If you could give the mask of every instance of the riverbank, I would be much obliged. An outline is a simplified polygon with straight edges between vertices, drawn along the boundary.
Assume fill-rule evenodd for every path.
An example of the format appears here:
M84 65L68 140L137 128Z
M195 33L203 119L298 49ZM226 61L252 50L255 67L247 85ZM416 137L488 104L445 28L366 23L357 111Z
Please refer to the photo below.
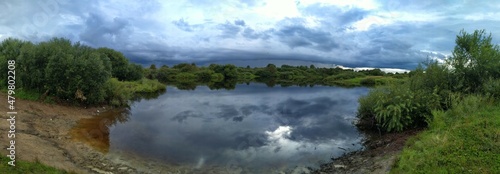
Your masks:
M96 151L84 143L75 141L69 132L75 124L81 119L86 118L91 118L96 115L98 111L103 112L107 107L91 107L87 108L57 105L19 99L17 99L15 104L17 112L15 127L16 135L15 139L16 145L16 162L22 161L33 162L37 161L43 165L50 166L72 173L137 173L136 169L124 164L115 163L105 157L103 154ZM5 106L0 108L2 123L0 126L0 131L5 133L0 134L0 142L2 147L6 147L10 146L7 132L10 130L8 122L6 120L10 117L5 114L8 110ZM19 168L5 165L0 165L0 173L25 173L28 171L22 171L23 168ZM38 168L27 173L35 173L45 172L47 170ZM6 156L8 152L5 148L0 153L2 156ZM0 93L0 98L7 98L6 93Z
M367 141L364 142L365 149L360 151L355 151L334 159L330 162L321 165L320 168L312 172L314 174L357 174L372 173L376 174L389 173L396 160L403 149L407 140L422 131L422 129L416 129L397 133L391 133L380 135L377 133L370 133L367 137Z

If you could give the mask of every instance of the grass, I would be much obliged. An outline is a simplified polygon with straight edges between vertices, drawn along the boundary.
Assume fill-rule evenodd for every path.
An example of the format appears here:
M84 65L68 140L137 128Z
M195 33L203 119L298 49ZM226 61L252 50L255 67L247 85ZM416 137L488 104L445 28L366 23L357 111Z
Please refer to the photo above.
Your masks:
M166 89L166 85L159 82L157 81L159 80L154 80L143 78L143 79L136 81L119 81L118 83L120 87L121 88L125 88L129 90L134 93L148 93L160 91Z
M119 81L114 77L107 82L108 100L111 105L116 106L124 106L128 104L128 100L132 99L134 96L134 94L143 93L152 93L166 90L166 85L161 83L156 80L152 80L144 78L140 80L136 81Z
M366 76L362 77L358 77L347 79L338 80L332 81L327 82L334 85L345 86L370 86L385 85L391 83L399 82L405 80L403 79L399 79L387 76Z
M15 98L18 99L22 99L26 100L35 101L39 100L41 96L41 94L37 92L29 91L19 88L20 89L15 89L15 94L11 96L17 97ZM2 92L7 94L8 92L8 91L6 87L2 87L1 93Z
M454 102L453 109L446 111L433 111L434 118L428 129L408 141L406 146L402 152L391 173L500 173L500 105L484 98L480 96L469 96L458 102Z
M0 156L0 173L19 174L37 174L41 173L48 174L67 174L71 172L69 172L51 167L43 164L38 161L33 162L29 162L16 160L15 166L12 166L7 164L10 160L8 157L4 156Z

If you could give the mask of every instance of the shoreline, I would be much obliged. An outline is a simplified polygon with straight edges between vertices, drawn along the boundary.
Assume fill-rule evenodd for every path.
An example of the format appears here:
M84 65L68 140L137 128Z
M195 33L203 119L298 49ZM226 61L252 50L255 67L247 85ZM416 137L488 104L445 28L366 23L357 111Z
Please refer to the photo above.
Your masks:
M381 135L377 133L371 132L368 136L367 140L363 143L365 147L363 150L350 152L321 165L319 169L313 171L312 174L351 174L373 173L377 174L382 173L389 173L402 150L408 139L416 135L425 129L420 128L396 133L388 133Z
M94 119L100 109L101 113L112 108L95 107L85 108L73 106L66 106L19 99L16 103L18 113L16 119L16 160L32 162L38 161L42 164L71 172L80 173L139 173L164 172L170 169L181 171L198 173L203 172L189 169L183 166L177 166L170 164L163 164L157 161L140 159L132 154L123 154L119 155L103 153L89 144L78 139L74 134L74 128L81 119ZM364 173L369 172L382 173L391 167L397 154L401 151L406 139L418 131L405 131L407 132L386 134L379 138L370 137L368 141L364 143L366 149L345 154L326 164L321 164L320 168L310 173ZM8 147L7 134L1 134L1 143L2 147ZM0 124L0 131L9 132L9 124ZM8 115L2 113L2 119L9 119ZM0 112L6 113L8 108L1 108ZM0 154L7 155L8 151L4 149ZM5 93L0 93L0 97L6 97Z

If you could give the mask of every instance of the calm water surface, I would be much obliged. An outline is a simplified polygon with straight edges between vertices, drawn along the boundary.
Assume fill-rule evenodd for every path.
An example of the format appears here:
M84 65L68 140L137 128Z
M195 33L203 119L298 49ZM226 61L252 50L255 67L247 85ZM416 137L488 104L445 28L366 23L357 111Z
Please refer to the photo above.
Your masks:
M278 87L270 88L263 84L237 85L235 90L211 90L204 86L200 86L193 90L188 91L169 86L166 93L155 99L143 100L134 103L128 111L124 112L109 111L96 118L97 122L101 118L112 120L102 124L108 129L104 136L97 136L105 142L97 142L106 153L116 153L127 152L177 165L188 166L194 169L201 170L208 168L229 167L252 173L275 171L289 171L302 167L318 167L321 162L327 162L330 158L339 156L346 152L363 148L360 144L362 136L352 124L358 104L357 99L368 92L368 88L347 88L318 86L312 87ZM85 129L85 120L78 126ZM90 124L96 124L86 120Z

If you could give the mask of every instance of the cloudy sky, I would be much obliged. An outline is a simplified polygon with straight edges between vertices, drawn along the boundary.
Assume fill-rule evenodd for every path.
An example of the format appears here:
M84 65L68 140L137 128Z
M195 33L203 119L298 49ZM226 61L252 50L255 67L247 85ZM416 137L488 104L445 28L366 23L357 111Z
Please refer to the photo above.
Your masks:
M411 69L428 57L441 58L451 54L456 36L461 29L471 32L476 29L485 29L493 34L493 43L500 43L500 1L482 1L422 0L418 1L402 0L361 0L357 1L345 0L168 0L161 1L149 0L98 0L80 1L58 0L30 1L26 0L16 1L1 0L0 5L0 40L12 37L38 42L54 37L65 37L95 47L110 47L122 52L133 61L140 63L205 62L255 60L262 62L278 60L309 61L353 67L402 68Z

